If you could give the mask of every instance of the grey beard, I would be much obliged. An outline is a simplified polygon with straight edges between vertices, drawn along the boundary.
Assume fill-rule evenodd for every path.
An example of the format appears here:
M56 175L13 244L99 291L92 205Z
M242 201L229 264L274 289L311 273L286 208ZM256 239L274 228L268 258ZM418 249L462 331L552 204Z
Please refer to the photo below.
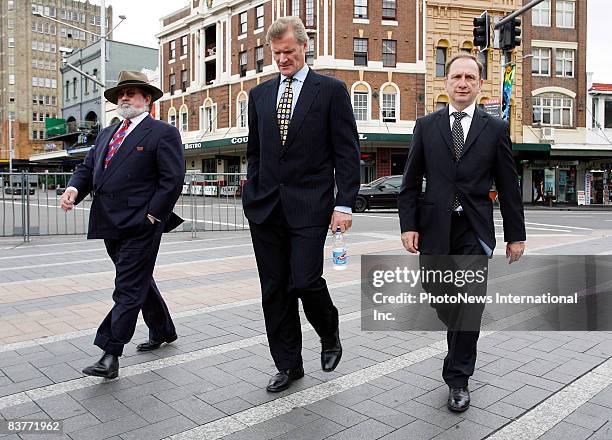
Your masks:
M123 107L119 106L115 109L118 115L125 119L131 119L136 117L140 115L146 111L146 106L144 107L139 108L131 106L127 107Z

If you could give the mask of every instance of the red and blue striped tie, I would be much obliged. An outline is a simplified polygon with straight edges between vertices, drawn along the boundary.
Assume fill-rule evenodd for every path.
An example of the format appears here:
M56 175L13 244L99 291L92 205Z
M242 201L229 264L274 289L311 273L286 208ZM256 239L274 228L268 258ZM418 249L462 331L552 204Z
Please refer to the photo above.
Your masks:
M107 153L104 162L104 168L106 169L113 156L117 152L120 147L122 142L126 135L130 123L130 119L125 119L122 125L118 131L114 135L110 143L109 142Z

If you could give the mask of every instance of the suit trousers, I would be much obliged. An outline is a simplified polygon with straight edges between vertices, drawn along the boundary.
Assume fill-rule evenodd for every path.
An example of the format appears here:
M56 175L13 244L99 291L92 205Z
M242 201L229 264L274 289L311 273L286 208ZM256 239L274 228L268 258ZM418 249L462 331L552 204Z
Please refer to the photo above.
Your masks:
M444 360L442 374L444 381L451 387L455 388L467 386L469 377L473 376L477 354L477 342L479 337L481 320L484 309L484 303L471 304L467 303L447 304L434 304L439 319L447 326L447 339L448 353ZM488 258L464 213L460 215L452 214L450 241L450 254L457 257L442 256L424 257L424 259L431 258L438 261L437 268L444 270L450 269L454 271L465 270L475 270L488 266ZM438 294L461 291L474 296L481 296L486 295L486 277L484 283L467 285L462 288L451 284L442 283L431 289L433 294Z
M249 223L260 279L262 295L262 303L269 346L276 367L281 370L302 366L301 348L302 342L300 319L298 308L298 298L301 299L304 312L307 319L321 338L331 337L338 326L338 312L332 301L325 281L322 277L323 269L323 250L328 226L318 226L298 228L292 228L288 226L279 201L267 220L260 224Z
M175 335L176 331L167 307L153 279L153 272L163 230L163 223L152 224L147 220L132 234L127 239L113 240L105 240L106 249L115 266L116 271L115 284L115 289L113 293L114 306L102 322L97 332L94 343L107 353L122 356L124 345L130 341L134 334L139 312L142 310L144 320L149 329L149 337L154 340L163 341L169 337Z

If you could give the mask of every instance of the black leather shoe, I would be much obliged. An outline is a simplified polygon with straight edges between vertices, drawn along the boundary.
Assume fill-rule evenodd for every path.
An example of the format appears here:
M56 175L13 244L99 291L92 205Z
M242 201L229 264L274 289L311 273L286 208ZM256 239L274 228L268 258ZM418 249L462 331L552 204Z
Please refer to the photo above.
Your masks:
M92 376L103 377L108 379L112 379L118 376L119 365L118 356L106 353L100 358L100 360L94 364L83 369L82 372L87 375Z
M162 341L158 341L153 339L150 339L147 341L138 345L137 346L137 351L150 351L154 350L158 348L165 342L165 343L169 343L173 342L177 340L177 336L176 334Z
M321 360L321 366L323 371L330 372L335 369L340 361L342 354L342 348L339 337L339 331L337 328L333 335L327 338L322 338L321 341L322 345Z
M449 396L447 406L451 411L460 412L466 411L469 407L470 403L470 395L467 385L466 387L454 388L451 387L449 390Z
M289 388L289 387L293 381L304 377L304 371L302 366L298 368L290 369L279 371L276 375L272 376L266 388L267 391L272 392L279 392Z

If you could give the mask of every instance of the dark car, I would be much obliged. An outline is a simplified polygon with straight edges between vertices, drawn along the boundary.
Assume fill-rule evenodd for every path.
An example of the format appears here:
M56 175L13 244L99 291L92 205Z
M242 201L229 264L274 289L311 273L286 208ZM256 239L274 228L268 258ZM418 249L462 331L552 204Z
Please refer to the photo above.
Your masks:
M393 208L397 209L397 204L399 192L403 176L401 175L394 175L381 177L367 184L361 184L355 206L355 212L360 213L373 208ZM425 189L425 178L423 181L422 193Z

